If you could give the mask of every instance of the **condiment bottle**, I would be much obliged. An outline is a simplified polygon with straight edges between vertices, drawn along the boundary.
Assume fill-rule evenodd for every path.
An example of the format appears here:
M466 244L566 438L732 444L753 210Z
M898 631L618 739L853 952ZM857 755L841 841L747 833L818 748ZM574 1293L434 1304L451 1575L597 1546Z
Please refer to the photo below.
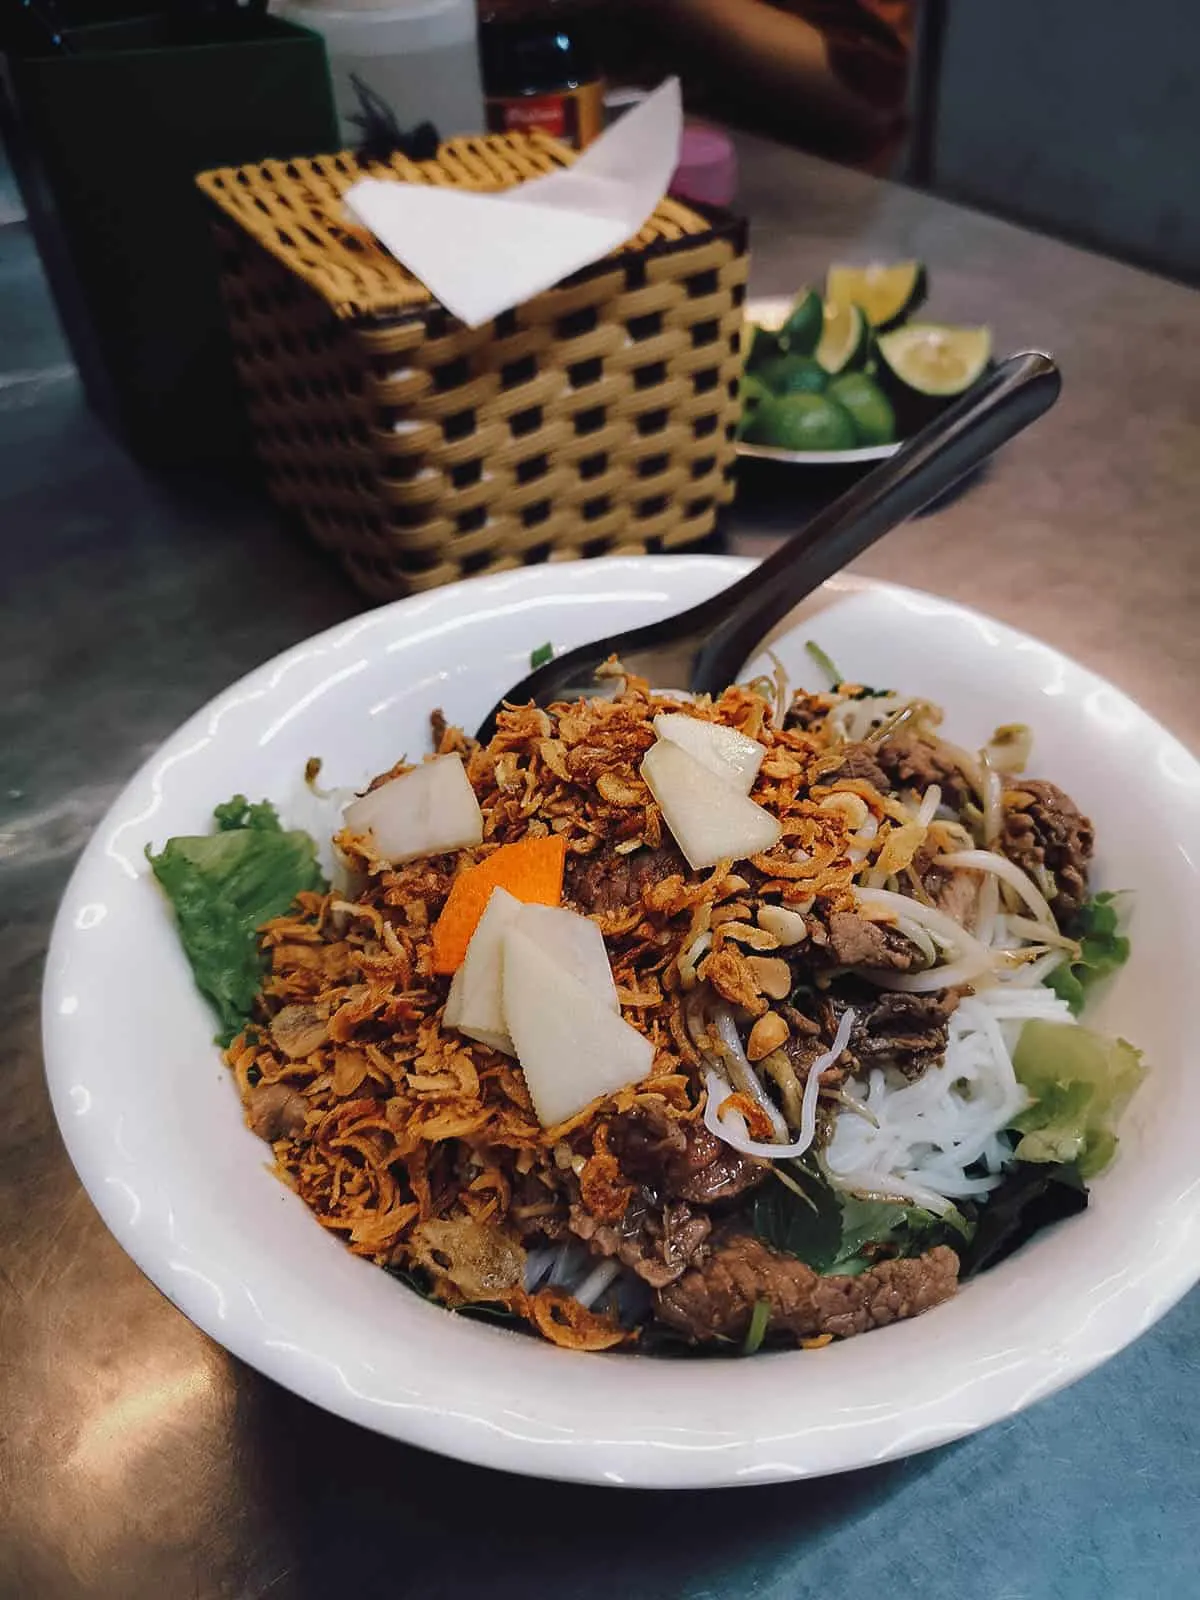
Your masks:
M572 0L482 0L480 38L488 130L494 133L544 131L578 150L600 135L604 124L604 84L591 34L588 6Z

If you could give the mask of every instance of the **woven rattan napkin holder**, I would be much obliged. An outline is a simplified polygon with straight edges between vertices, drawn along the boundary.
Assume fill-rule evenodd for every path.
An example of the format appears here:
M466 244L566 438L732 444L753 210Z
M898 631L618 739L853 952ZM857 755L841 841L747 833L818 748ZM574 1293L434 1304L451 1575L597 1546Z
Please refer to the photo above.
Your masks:
M215 207L225 295L236 360L261 458L276 500L299 513L315 540L339 553L356 584L374 599L391 599L478 573L544 560L684 547L710 534L720 506L731 501L743 298L748 265L744 223L665 200L627 247L483 327L471 330L449 315L375 238L348 225L340 196L364 174L495 191L569 163L571 152L543 134L457 139L424 164L397 155L382 164L346 154L206 172L196 180Z

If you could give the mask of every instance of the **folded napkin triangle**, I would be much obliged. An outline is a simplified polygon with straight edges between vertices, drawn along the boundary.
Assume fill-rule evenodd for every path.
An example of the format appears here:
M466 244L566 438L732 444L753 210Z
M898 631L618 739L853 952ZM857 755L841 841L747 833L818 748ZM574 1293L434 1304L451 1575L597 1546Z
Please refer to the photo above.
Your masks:
M668 189L677 162L682 129L682 109L678 80L671 78L628 113L567 168L498 194L480 194L456 188L365 178L343 195L348 210L456 316L471 328L483 324L618 248L640 230Z

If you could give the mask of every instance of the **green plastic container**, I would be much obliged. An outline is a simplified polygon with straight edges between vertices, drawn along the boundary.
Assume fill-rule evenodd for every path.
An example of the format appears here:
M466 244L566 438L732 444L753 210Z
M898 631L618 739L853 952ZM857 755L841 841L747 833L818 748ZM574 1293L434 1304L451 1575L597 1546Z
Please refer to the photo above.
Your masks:
M68 7L57 7L58 39L27 16L1 36L0 122L41 257L90 403L138 455L153 462L184 462L239 456L249 448L218 289L218 264L206 210L192 179L202 169L311 154L337 148L336 125L323 42L310 31L255 10L216 7L73 25ZM76 7L93 19L117 8L92 2Z

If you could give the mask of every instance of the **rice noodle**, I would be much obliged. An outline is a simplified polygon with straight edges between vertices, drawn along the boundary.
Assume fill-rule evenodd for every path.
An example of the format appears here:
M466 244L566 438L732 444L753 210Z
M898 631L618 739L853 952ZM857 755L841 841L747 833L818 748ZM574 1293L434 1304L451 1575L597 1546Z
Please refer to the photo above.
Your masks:
M822 1074L839 1059L846 1047L855 1018L854 1010L848 1009L843 1014L832 1046L811 1063L802 1104L801 1129L797 1138L789 1143L767 1143L749 1138L744 1118L734 1107L723 1114L721 1108L728 1096L729 1086L710 1066L706 1074L707 1100L704 1113L705 1125L711 1133L743 1154L775 1161L801 1156L810 1148L816 1133L816 1111Z
M621 1263L612 1257L598 1263L584 1279L581 1284L572 1291L575 1299L586 1308L590 1309L621 1272Z
M524 1284L527 1292L535 1292L548 1277L560 1253L560 1247L556 1245L538 1249L534 1249L527 1252Z
M1031 878L1006 857L995 852L984 850L966 850L942 855L935 858L933 866L970 870L992 874L1013 889L1033 912L1035 920L1047 930L1057 931L1057 924L1048 902Z
M841 1018L829 1051L817 1058L810 1066L802 1102L801 1123L798 1142L805 1150L811 1145L816 1133L816 1115L821 1076L824 1070L835 1063L846 1049L855 1019L855 1011L847 1007Z
M875 1067L865 1085L853 1080L847 1088L874 1116L877 1126L851 1111L839 1112L823 1160L831 1180L843 1189L899 1195L943 1215L955 1199L985 1194L997 1185L1010 1152L998 1137L1028 1101L1013 1071L1010 1040L1004 1035L1032 1016L1058 1018L1065 1006L1046 990L1037 995L998 984L980 994L962 999L949 1021L945 1061L914 1082L903 1082ZM983 1174L966 1173L978 1162L985 1166Z

